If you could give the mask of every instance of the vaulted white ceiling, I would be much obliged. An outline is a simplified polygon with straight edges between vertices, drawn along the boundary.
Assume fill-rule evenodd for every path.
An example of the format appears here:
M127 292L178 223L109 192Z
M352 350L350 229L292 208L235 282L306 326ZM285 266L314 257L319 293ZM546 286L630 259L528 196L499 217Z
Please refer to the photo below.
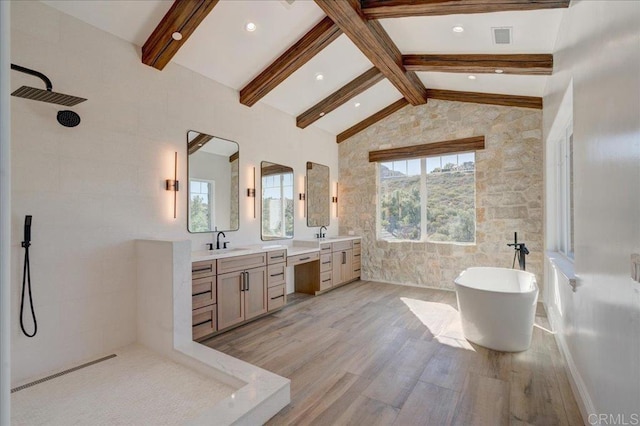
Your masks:
M173 58L174 62L237 90L241 89L325 16L321 9L311 0L298 0L291 4L283 0L221 0ZM493 54L516 53L552 53L564 8L531 11L384 19L380 22L403 54L416 53L474 53ZM337 39L288 78L260 101L294 116L299 115L370 68L372 64L344 34ZM127 1L46 0L44 3L139 46L143 44L171 6L172 1L145 0ZM417 72L426 88L531 96L542 96L547 77L499 74L477 74L475 80L470 80L465 73ZM333 134L337 134L403 97L392 84L384 80L312 124ZM491 27L512 27L513 41L511 45L495 45L492 38ZM258 26L255 32L247 32L244 28L249 20ZM460 24L466 30L461 33L453 33L452 28ZM321 82L315 78L319 72L325 77Z

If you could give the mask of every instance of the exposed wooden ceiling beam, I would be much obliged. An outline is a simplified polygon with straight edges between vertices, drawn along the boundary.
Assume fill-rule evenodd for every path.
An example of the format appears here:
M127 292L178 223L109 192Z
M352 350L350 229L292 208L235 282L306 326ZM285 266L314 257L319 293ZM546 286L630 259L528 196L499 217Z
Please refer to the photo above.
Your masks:
M161 70L169 63L172 58L213 8L218 2L218 0L176 0L142 47L142 62L145 64ZM182 38L179 40L173 39L172 34L175 32L181 33Z
M522 107L527 108L542 109L542 97L535 97L511 95L471 92L431 89L428 89L427 92L428 97L433 99L453 101L486 104L507 106Z
M188 155L194 154L196 152L212 139L213 139L213 136L201 133L196 136L193 140L188 143Z
M452 55L430 54L412 54L403 56L403 64L407 70L464 73L493 73L497 70L501 70L506 74L535 75L551 75L553 68L553 54L456 54Z
M383 162L396 160L400 160L455 153L458 152L467 152L481 150L485 148L485 135L459 139L394 148L369 152L369 162Z
M426 89L420 80L414 72L405 70L402 64L402 57L401 53L381 25L375 20L367 21L360 11L360 0L315 0L318 5L342 30L361 51L400 92L412 105L426 104Z
M497 105L522 107L542 109L542 98L536 97L468 92L431 89L427 89L428 97L433 99ZM358 133L390 115L408 105L406 99L402 98L385 108L344 131L336 136L336 142L341 143Z
M245 105L249 106L253 105L306 63L328 45L343 33L340 29L328 16L322 20L263 71L240 91L240 102Z
M427 16L500 12L505 11L520 11L555 8L565 8L569 7L570 0L427 0L362 0L361 5L363 15L368 19L396 18L414 16Z
M381 81L384 77L376 67L370 69L321 101L297 117L296 121L298 127L302 128L306 127L351 99Z
M399 110L410 104L403 97L397 101L372 115L346 130L337 135L336 140L337 143L341 143L349 138Z

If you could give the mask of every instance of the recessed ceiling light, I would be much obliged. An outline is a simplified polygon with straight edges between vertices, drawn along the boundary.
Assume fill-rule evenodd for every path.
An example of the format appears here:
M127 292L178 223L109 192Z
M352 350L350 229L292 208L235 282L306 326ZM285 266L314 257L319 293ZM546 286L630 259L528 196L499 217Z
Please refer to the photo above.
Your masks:
M172 33L172 38L177 41L181 40L183 37L181 33L176 31Z
M255 31L257 27L255 23L251 22L248 22L245 26L245 30L249 32L251 32Z
M361 105L359 102L357 102L353 105L357 108Z
M496 68L495 73L500 74L502 74L504 71L501 69L497 69Z
M472 80L476 80L476 76L474 75L470 75L469 74L468 79Z
M321 73L316 73L315 75L315 79L318 81L322 81L324 79L324 75Z
M461 26L454 26L452 29L452 31L456 33L460 33L464 32L464 28Z
M321 117L325 115L325 114L326 113L322 112L318 115Z

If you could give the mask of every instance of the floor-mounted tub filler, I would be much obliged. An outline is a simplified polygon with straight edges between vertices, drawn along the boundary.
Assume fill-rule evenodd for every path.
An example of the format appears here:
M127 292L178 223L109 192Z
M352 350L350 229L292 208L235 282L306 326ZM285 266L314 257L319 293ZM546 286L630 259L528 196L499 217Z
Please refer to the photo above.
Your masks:
M527 350L531 343L538 291L535 275L528 272L512 269L489 267L474 267L464 270L454 281L463 332L467 340L490 349L508 352L515 352Z

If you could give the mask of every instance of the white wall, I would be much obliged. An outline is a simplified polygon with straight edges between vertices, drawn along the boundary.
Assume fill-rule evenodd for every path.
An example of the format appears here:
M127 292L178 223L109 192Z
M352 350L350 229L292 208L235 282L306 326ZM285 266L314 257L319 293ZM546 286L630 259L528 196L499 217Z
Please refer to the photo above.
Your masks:
M83 117L78 128L63 128L56 121L57 106L16 98L11 98L13 167L12 249L12 312L18 312L22 254L20 247L24 214L34 215L31 258L33 289L39 328L37 337L29 340L20 333L17 313L12 316L12 379L14 384L135 341L135 239L192 239L194 250L203 249L205 243L212 240L212 234L189 234L186 230L186 190L179 193L178 219L173 219L172 194L164 190L164 180L173 176L174 151L179 151L179 180L186 182L186 131L193 129L240 143L240 231L226 233L233 245L260 242L259 204L255 220L250 209L252 200L242 195L252 176L252 167L259 167L262 159L294 167L297 192L301 189L307 159L330 165L333 182L338 178L337 146L334 137L315 128L297 129L294 118L262 104L249 108L239 104L237 92L172 63L161 72L141 64L137 47L38 2L12 2L12 62L44 72L53 82L54 90L88 98L87 102L71 108ZM311 237L317 230L308 228L297 203L295 237ZM12 90L23 84L40 87L39 80L15 72L10 75ZM337 229L337 221L332 218L332 228Z
M638 415L640 404L640 285L630 278L630 254L640 252L640 1L574 1L565 13L554 55L554 73L547 86L544 99L544 134L547 139L555 119L564 114L560 107L564 92L573 77L573 101L575 208L575 273L577 277L577 289L574 294L563 279L548 279L545 299L552 324L562 345L566 350L577 386L588 414L622 414L629 422L632 414ZM547 213L547 249L556 249L552 231L559 218ZM553 202L553 192L547 191L547 202ZM594 420L593 416L584 420L590 422Z

